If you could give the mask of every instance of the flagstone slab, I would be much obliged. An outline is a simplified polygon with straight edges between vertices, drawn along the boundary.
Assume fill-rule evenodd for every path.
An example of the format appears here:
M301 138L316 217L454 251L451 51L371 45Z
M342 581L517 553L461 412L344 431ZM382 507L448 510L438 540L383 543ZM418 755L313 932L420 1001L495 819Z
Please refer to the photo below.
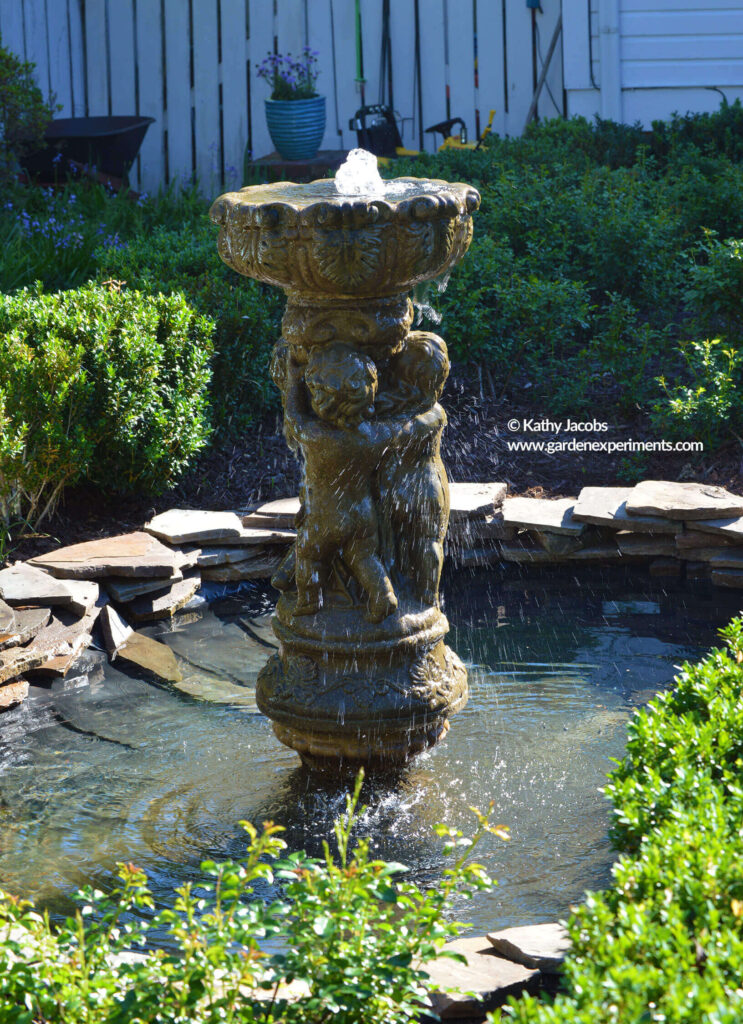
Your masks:
M118 652L132 635L134 631L132 628L112 606L108 605L101 610L100 622L105 648L112 661Z
M715 585L738 589L743 587L743 570L721 568L712 570L710 575L711 581Z
M168 547L155 537L145 531L136 531L128 534L94 540L62 548L30 560L30 564L47 570L55 576L64 579L96 579L110 575L133 577L157 577L170 576L178 566L180 553Z
M15 621L15 614L12 608L0 598L0 635L7 634L13 632Z
M452 550L449 556L455 565L462 568L469 568L487 565L497 564L501 559L501 554L498 546L494 544L488 547L477 547L469 548L465 550L459 549Z
M564 557L571 557L582 547L582 538L578 536L556 533L545 531L530 531L538 542L545 550L554 555Z
M201 577L199 573L194 573L171 585L166 591L153 595L146 595L135 599L126 605L126 614L133 622L144 622L170 618L188 603L201 586Z
M73 601L73 597L68 587L43 570L28 563L19 563L0 571L0 598L11 605L44 605L52 607L60 607L69 606Z
M503 504L503 521L505 526L528 529L543 532L561 534L578 537L586 528L583 523L575 520L573 513L575 498L548 499L521 497L508 497Z
M446 537L450 543L464 545L490 540L513 540L516 535L516 528L504 525L502 512L498 511L478 518L455 520L450 526Z
M616 542L622 554L650 557L671 557L679 555L673 536L645 534L637 534L629 532L619 532L616 537Z
M246 560L246 552L238 546L219 546L217 547L207 547L202 549L198 560L198 564L201 569L210 568L242 562Z
M555 973L559 971L570 949L571 945L567 929L555 921L535 925L509 928L488 934L487 938L499 955L524 966L540 970L545 973Z
M532 540L526 544L517 539L511 542L503 542L500 547L501 556L504 561L525 564L556 564L565 560L559 556L554 555L547 551Z
M694 529L684 529L683 532L677 533L675 539L677 548L681 551L689 549L714 548L723 548L733 546L735 542L723 534L717 534ZM743 545L743 533L739 539Z
M171 509L154 517L144 528L148 532L172 545L194 542L204 543L239 536L242 529L242 523L240 518L235 512L179 509Z
M647 480L641 482L634 487L627 499L626 507L629 514L658 515L684 521L739 516L743 515L743 498L732 493L721 487L702 483Z
M270 578L278 568L283 559L283 553L267 554L260 557L252 557L235 563L206 567L201 570L203 579L214 582L234 582L253 579Z
M94 605L88 612L69 626L55 618L37 634L31 643L40 647L45 646L50 649L50 655L40 664L28 670L43 676L65 676L79 656L92 642L92 630L102 608Z
M27 681L23 679L17 679L13 681L0 686L0 712L6 711L13 707L17 706L25 700L28 694L29 685Z
M617 561L625 557L615 543L606 542L588 545L571 553L568 557L571 562L575 561L596 562L610 562Z
M735 544L743 544L743 516L736 517L712 518L694 521L694 529L707 534L721 536Z
M118 650L116 657L117 663L128 667L136 672L169 683L180 683L183 678L172 650L167 645L134 630Z
M103 582L112 599L122 604L133 600L138 597L163 591L169 588L175 583L183 579L183 572L178 568L170 576L162 577L152 577L139 579L135 577L106 577Z
M241 516L243 525L247 527L278 528L293 528L295 524L295 519L300 509L300 502L298 497L290 497L276 500L261 504L250 512Z
M100 587L96 582L84 580L68 580L65 584L65 588L71 593L71 600L68 609L81 616L85 616L96 604L100 598Z
M507 484L502 482L465 483L450 482L450 522L455 523L462 520L482 518L491 516L502 507L507 491Z
M224 546L235 546L245 548L267 544L276 545L285 545L293 542L296 538L296 531L292 529L266 525L262 526L249 525L243 526L240 535L236 537L226 538L219 543Z
M632 491L631 487L583 487L573 510L573 518L578 521L608 528L638 532L669 534L679 533L683 528L681 523L659 516L643 516L636 514L630 515L626 506L627 499Z
M446 949L463 954L466 958L466 964L444 957L440 957L425 965L425 970L436 985L459 990L450 992L430 992L429 997L433 1010L443 1019L452 1019L473 1016L500 1006L510 997L526 991L532 991L539 985L540 971L513 962L498 955L486 936L459 939L447 944ZM465 995L469 991L474 995Z
M712 551L710 557L698 560L708 561L712 569L718 569L727 568L743 570L743 551L739 551L735 549L717 549Z
M12 630L8 633L0 633L0 651L12 646L23 645L31 639L48 623L51 616L51 608L44 607L42 608L16 608L14 625Z

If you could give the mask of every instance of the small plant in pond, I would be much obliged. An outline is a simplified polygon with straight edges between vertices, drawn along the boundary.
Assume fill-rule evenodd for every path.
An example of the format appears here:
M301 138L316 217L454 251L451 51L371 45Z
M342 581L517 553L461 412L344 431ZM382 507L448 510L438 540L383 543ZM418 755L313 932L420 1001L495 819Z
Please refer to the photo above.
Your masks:
M258 67L257 76L267 81L272 87L271 100L295 100L312 98L317 95L316 82L320 71L317 67L319 52L305 45L299 57L294 57L291 53L283 54L268 54Z
M452 862L437 885L428 892L400 878L406 867L370 858L369 840L360 839L352 849L352 836L365 809L358 806L363 776L361 772L335 828L337 851L333 854L326 842L322 860L298 852L277 860L284 847L277 824L265 823L262 832L243 822L249 841L244 861L204 862L201 870L212 880L195 891L189 882L177 890L175 905L140 924L133 913L151 914L154 906L144 873L133 865L120 865L120 885L109 897L89 888L80 893L83 906L58 929L29 904L0 893L0 1019L17 1024L174 1024L178 1022L264 1024L399 1024L419 1017L426 994L426 963L439 955L446 939L457 934L462 926L448 919L454 897L467 897L492 885L483 867L472 860L472 851L486 831L508 839L507 829L489 824L488 815L476 812L477 828L472 838L440 825L436 830ZM121 957L157 929L168 936L169 949ZM282 896L268 903L262 899L267 885L282 884ZM271 955L263 948L267 938L283 950Z

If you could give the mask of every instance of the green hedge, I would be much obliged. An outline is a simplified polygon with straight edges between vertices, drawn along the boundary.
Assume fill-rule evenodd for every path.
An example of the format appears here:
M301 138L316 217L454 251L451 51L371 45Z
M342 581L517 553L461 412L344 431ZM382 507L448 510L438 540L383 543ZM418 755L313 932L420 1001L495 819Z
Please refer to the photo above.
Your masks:
M193 311L181 296L148 296L136 291L118 292L102 286L87 285L79 289L48 295L38 288L0 296L0 525L20 516L37 522L52 511L64 488L84 477L106 490L157 492L173 484L194 454L203 447L209 436L206 390L209 378L213 323Z
M743 626L743 619L737 618L722 633L729 649L714 650L698 664L682 666L673 691L659 696L632 719L626 758L611 774L607 792L614 806L612 834L621 855L613 870L614 888L600 894L592 894L568 924L574 948L565 968L565 991L548 1006L531 997L513 1003L501 1018L528 1024L652 1024L736 1024L743 1019Z
M246 428L268 407L278 407L278 394L268 371L273 344L280 335L284 296L280 291L241 277L223 263L217 254L215 229L205 220L177 231L160 227L150 235L136 238L125 247L105 247L98 252L100 280L112 278L125 282L125 286L155 293L180 294L196 309L213 318L215 323L213 373L211 392L214 425L223 434L234 434Z

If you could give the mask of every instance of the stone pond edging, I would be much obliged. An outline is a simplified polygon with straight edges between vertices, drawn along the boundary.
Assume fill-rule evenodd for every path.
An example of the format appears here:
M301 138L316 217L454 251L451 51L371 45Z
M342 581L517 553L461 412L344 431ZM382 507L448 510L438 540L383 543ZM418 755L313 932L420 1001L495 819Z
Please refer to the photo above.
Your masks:
M65 677L97 634L108 655L132 670L171 683L181 679L176 657L168 646L136 630L136 625L171 618L194 602L204 581L227 583L271 577L295 537L294 524L300 501L293 498L270 502L240 513L173 509L159 515L139 531L61 548L0 570L0 712L25 700L30 679L36 683ZM584 487L577 498L509 497L505 483L452 483L447 556L459 568L514 563L526 565L646 565L652 575L710 581L715 586L743 588L743 498L711 484L644 481L634 487ZM550 923L455 940L449 947L466 955L466 965L443 957L429 968L437 984L474 992L477 997L434 992L431 1006L441 1017L482 1019L482 1013L521 991L536 987L558 970L569 946L564 926Z

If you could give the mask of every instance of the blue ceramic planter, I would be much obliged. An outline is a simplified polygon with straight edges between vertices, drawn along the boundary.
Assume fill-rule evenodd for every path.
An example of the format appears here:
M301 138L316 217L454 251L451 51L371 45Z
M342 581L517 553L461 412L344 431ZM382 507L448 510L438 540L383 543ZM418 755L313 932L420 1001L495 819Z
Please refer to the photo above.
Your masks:
M324 95L310 98L297 100L265 100L266 120L270 136L278 152L284 160L311 160L317 153L325 131L326 115L326 101Z

